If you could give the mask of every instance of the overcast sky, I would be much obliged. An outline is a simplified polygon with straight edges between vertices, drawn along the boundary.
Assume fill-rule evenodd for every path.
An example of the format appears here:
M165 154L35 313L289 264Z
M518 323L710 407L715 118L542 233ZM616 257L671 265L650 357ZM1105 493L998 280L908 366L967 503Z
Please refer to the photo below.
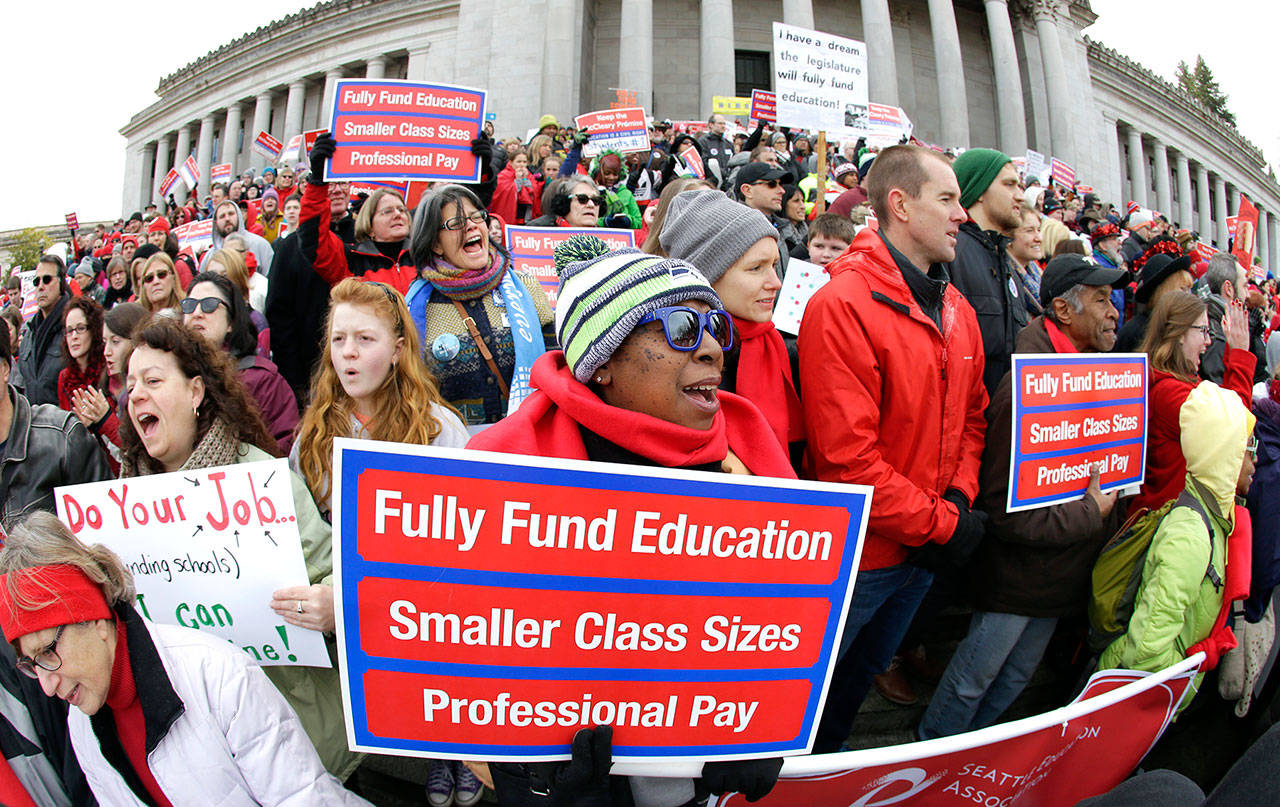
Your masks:
M75 210L82 220L114 219L121 211L125 140L117 133L132 115L154 102L159 79L240 35L314 3L294 0L228 0L182 6L133 2L9 0L0 41L8 76L0 89L0 105L7 113L0 129L0 154L4 154L8 192L0 195L0 230L61 221L64 213ZM1276 102L1270 58L1280 7L1264 0L1220 0L1212 5L1190 0L1091 0L1099 19L1086 33L1172 80L1179 59L1191 62L1202 53L1218 79L1244 135L1275 161L1280 155L1280 106Z

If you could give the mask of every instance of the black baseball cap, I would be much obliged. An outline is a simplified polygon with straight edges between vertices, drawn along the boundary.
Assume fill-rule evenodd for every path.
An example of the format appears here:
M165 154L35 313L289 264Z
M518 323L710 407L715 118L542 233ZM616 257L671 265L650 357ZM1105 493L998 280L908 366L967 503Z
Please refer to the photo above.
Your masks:
M1127 277L1127 273L1124 269L1103 267L1082 255L1074 254L1064 254L1051 259L1045 269L1041 280L1040 299L1042 305L1047 309L1052 300L1064 294L1076 285L1097 286L1115 286Z
M744 185L762 181L777 180L790 176L789 172L763 162L753 162L745 165L740 168L734 181L738 187Z

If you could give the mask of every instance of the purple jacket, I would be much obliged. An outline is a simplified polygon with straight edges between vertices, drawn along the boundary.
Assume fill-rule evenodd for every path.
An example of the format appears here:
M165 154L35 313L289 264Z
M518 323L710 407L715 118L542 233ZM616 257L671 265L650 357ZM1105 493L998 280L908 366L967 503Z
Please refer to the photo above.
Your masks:
M238 363L239 377L257 404L268 429L276 439L283 453L287 456L293 443L295 429L300 419L296 398L291 388L281 375L273 362L260 356L244 356Z

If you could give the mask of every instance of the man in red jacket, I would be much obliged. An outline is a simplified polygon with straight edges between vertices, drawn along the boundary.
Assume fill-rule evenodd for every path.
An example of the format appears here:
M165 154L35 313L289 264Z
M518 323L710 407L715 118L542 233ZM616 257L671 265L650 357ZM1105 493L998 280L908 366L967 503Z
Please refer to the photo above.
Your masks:
M977 491L988 398L983 382L984 347L973 308L950 283L943 263L954 260L956 235L966 217L956 176L943 157L920 147L896 146L879 153L867 177L869 199L881 226L877 233L865 228L842 257L827 266L832 279L808 304L799 336L800 371L810 461L817 479L875 487L861 559L843 631L840 655L813 750L821 752L839 751L874 677L887 667L933 577L931 568L961 566L982 539L984 515L969 510Z

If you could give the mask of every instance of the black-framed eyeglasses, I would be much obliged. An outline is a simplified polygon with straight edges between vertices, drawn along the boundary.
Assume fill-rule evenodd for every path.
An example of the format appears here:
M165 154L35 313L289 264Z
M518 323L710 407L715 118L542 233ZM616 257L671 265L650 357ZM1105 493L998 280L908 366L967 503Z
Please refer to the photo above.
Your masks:
M468 221L474 223L484 226L488 225L489 217L486 211L476 211L464 217L460 215L443 222L443 229L455 231L464 229Z
M51 283L57 280L57 275L39 275L34 278L33 282L38 287Z
M640 326L653 322L661 322L666 340L673 349L686 352L693 351L700 347L702 330L708 332L726 351L733 346L733 333L731 316L725 310L715 309L705 312L701 312L686 306L671 306L657 309L643 317L636 325Z
M1211 331L1209 325L1197 325L1192 327L1192 329L1200 331L1201 334L1205 340L1211 339Z
M197 306L204 314L212 314L221 305L226 305L225 301L215 297L194 298L188 297L180 301L180 307L183 314L189 315L195 313Z
M584 205L588 204L592 204L599 208L605 207L605 200L603 196L595 196L580 193L569 195L569 200L575 200Z
M1258 438L1255 436L1251 436L1246 446L1246 450L1252 458L1255 462L1257 459L1259 444Z
M67 334L74 335L80 335L88 332L89 328L87 324L79 324L74 326L69 326L64 329Z
M57 630L51 643L31 657L23 656L18 658L15 663L16 668L21 672L31 678L38 678L37 667L50 672L56 671L61 667L62 661L56 650L57 645L67 625L61 625Z

